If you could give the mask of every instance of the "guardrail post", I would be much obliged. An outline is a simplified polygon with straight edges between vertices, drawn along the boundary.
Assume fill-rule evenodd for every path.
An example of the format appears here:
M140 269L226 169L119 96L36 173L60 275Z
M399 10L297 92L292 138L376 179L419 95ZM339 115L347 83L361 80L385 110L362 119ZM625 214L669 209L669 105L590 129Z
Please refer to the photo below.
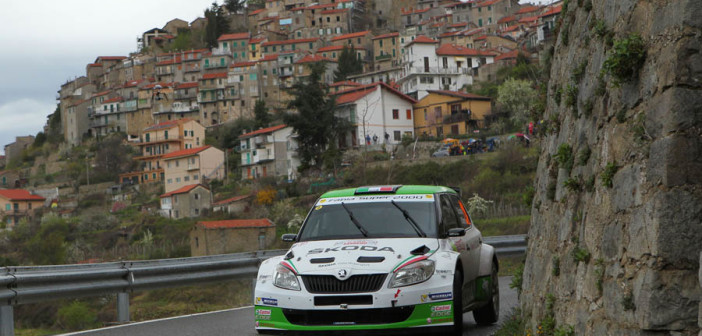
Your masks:
M117 293L117 321L120 323L126 323L130 321L129 314L129 293L123 292ZM0 335L1 336L5 335Z
M14 328L13 311L13 307L9 305L0 305L0 336L14 336Z

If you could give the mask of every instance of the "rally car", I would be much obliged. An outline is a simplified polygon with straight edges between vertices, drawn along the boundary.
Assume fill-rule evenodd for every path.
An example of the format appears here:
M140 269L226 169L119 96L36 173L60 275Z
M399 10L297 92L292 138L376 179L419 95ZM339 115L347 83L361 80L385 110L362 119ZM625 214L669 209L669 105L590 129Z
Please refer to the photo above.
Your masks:
M295 242L285 255L265 260L259 268L254 297L255 328L261 334L279 331L343 331L403 329L425 332L445 329L456 335L462 334L464 312L472 311L477 324L491 324L497 321L499 313L498 260L493 247L483 243L480 231L475 227L457 191L451 188L435 186L401 186L395 185L336 190L323 194L310 211L298 234L283 235L283 241Z

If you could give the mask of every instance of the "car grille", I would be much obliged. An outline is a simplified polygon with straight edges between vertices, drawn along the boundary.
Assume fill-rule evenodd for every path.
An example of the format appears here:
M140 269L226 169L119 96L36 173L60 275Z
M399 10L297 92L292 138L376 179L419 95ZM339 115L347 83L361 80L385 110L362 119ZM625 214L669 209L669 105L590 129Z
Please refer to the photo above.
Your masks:
M302 279L306 289L311 293L352 293L373 292L378 291L383 284L387 274L365 274L361 275L351 275L347 280L342 281L331 275L302 275Z
M298 325L349 325L372 324L381 324L402 322L408 319L414 311L414 306L406 306L402 307L366 309L328 310L305 310L283 309L283 313L285 317L290 323Z

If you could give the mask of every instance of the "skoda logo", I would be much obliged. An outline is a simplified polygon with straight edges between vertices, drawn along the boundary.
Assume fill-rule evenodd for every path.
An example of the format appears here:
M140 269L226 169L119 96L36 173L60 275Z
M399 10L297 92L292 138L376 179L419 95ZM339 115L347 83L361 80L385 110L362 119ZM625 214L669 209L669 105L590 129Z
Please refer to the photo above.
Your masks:
M339 279L340 278L346 278L346 277L348 273L345 269L340 269L337 274L338 274Z

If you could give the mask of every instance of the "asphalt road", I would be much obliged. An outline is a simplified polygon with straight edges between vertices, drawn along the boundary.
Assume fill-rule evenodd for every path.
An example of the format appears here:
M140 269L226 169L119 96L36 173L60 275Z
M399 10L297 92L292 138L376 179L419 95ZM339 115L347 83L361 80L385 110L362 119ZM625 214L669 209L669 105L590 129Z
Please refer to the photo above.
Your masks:
M111 327L63 335L102 336L115 336L119 335L140 336L204 336L257 335L253 327L253 307L244 307L221 311L183 316L152 321L140 322L122 326ZM511 277L500 277L500 291L501 295L500 320L496 325L488 326L477 326L471 313L466 313L464 317L464 335L479 336L491 335L498 329L501 322L505 320L512 309L518 305L518 299L516 291L509 288Z

